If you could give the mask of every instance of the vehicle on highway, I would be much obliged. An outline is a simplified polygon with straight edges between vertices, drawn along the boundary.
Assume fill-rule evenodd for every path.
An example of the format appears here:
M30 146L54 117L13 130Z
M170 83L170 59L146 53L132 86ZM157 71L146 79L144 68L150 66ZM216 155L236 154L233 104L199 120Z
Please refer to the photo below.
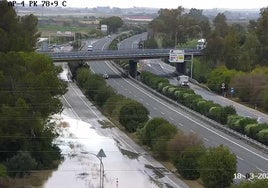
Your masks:
M103 76L103 78L108 79L109 77L110 76L106 73L104 73Z
M189 87L189 76L183 75L181 75L177 77L178 83L179 86L182 87Z
M197 42L197 49L200 50L204 50L202 49L206 48L207 43L206 40L207 39L201 38L203 39L199 39Z
M88 45L87 50L88 51L93 51L93 46L92 45Z

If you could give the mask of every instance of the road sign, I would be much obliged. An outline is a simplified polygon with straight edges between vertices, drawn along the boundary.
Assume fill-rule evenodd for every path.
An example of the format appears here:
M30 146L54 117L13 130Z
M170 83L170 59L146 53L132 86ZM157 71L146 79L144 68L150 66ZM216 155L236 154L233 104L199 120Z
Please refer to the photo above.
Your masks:
M103 158L101 157L106 157L106 155L103 150L104 149L100 149L100 150L97 155L97 157Z
M225 89L225 83L222 83L221 86L222 89Z
M230 93L233 94L234 92L234 88L232 86L230 89Z
M169 62L178 63L183 63L184 61L184 50L170 50L169 57Z

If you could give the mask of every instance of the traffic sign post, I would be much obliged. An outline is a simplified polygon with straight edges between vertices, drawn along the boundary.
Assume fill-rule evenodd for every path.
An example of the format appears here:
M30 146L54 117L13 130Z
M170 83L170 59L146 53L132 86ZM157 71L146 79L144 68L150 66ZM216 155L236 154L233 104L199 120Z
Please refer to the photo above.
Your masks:
M184 50L170 50L169 57L169 62L176 63L183 63L184 61Z
M222 83L221 86L222 92L222 94L225 98L225 83Z
M230 89L231 99L233 96L234 92L234 88L232 86Z

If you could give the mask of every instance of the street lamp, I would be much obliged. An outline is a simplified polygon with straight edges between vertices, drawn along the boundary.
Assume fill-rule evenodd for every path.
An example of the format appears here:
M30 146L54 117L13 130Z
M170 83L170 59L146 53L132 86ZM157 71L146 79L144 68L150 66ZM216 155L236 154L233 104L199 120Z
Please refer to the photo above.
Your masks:
M98 158L100 162L100 188L103 188L104 187L103 183L104 185L104 166L102 160L103 157L106 157L106 155L103 150L104 149L99 149L101 150L97 153L99 154L96 154L88 152L80 152L84 154L89 154L94 156Z

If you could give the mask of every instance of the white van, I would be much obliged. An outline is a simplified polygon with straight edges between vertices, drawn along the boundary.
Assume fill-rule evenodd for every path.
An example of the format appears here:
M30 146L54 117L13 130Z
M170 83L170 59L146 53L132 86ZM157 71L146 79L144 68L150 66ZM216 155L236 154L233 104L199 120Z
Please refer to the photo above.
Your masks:
M88 51L92 51L93 50L93 46L92 45L88 45L87 50Z

